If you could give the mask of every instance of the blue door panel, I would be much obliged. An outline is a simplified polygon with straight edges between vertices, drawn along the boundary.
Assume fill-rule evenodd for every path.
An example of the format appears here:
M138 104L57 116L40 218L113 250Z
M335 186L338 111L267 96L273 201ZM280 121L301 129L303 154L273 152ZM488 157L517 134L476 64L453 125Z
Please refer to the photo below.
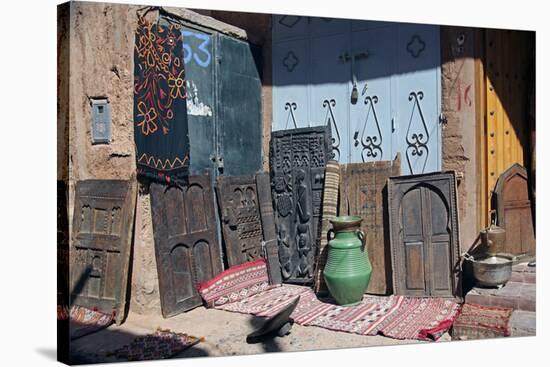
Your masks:
M342 163L347 163L349 155L349 107L349 97L348 93L349 65L340 58L349 48L349 34L339 34L330 36L316 37L311 40L311 55L309 105L309 113L311 126L324 125L330 125L333 139L333 150L335 154L335 159Z
M437 171L441 169L441 137L439 119L441 109L440 92L440 47L438 26L306 17L285 18L273 16L273 131L326 124L331 125L336 157L340 163L373 161L378 160L393 160L397 152L401 154L401 172L405 174Z
M381 160L392 160L392 136L391 89L392 71L394 67L394 59L392 53L392 48L387 46L393 44L395 37L394 28L375 28L371 30L352 32L352 47L354 59L350 91L356 86L359 97L355 104L350 104L351 134L351 162L363 162Z
M371 29L386 27L393 27L397 23L380 21L358 20L352 20L351 23L351 27L352 31L368 30Z
M309 28L310 36L315 37L317 36L338 34L349 33L350 24L350 20L342 19L329 18L317 17L309 17Z
M308 43L304 40L278 42L273 44L273 57L272 61L273 81L273 121L272 130L282 130L309 126L308 105L308 60L309 56L307 50Z
M273 41L290 39L303 38L307 36L308 32L308 17L289 15L273 15L272 20L272 33Z
M397 145L402 157L402 174L411 174L432 172L441 170L441 139L439 122L440 104L440 63L439 30L437 26L423 25L402 24L398 26L397 47L397 68L395 88L396 116L398 130Z

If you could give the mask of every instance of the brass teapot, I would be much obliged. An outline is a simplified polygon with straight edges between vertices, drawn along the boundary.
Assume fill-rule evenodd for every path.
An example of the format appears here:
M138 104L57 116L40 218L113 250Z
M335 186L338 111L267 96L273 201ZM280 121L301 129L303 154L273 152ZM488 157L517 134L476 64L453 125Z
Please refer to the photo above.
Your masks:
M480 231L480 235L482 243L482 251L489 256L494 256L503 251L505 245L506 239L506 233L505 229L496 225L496 211L491 209L491 225L488 227Z

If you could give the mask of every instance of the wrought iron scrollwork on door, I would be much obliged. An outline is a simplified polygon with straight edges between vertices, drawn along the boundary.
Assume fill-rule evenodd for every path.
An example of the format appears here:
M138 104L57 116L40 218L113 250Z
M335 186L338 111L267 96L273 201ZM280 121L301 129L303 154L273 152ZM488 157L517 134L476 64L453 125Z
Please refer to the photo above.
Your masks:
M420 101L424 98L424 94L422 91L414 92L414 91L409 94L408 100L413 103L411 117L408 126L406 136L406 144L407 142L406 155L407 161L411 174L416 173L423 173L427 164L429 152L428 144L430 136L423 113L421 108ZM424 162L422 166L422 170L415 172L413 168L413 158L419 159L425 154ZM414 118L416 114L420 121L420 130L416 131L413 130L413 123L418 120Z
M354 135L355 142L355 146L362 145L361 155L364 162L374 159L382 159L383 152L382 145L382 134L379 123L375 105L377 104L379 99L376 95L366 97L364 102L367 107L365 122L361 133L361 137L359 139L359 131L356 131ZM375 129L374 128L371 135L369 128L368 127L370 119L374 121Z
M287 122L285 128L286 130L288 127L288 120L291 119L295 128L298 128L296 118L294 112L297 108L297 104L294 102L286 102L285 105L285 110L287 110L289 111L289 115L287 118Z
M327 109L326 125L330 126L333 133L331 141L333 154L335 160L340 160L340 136L338 126L336 122L333 109L336 105L336 101L333 99L325 99L323 102L323 107Z

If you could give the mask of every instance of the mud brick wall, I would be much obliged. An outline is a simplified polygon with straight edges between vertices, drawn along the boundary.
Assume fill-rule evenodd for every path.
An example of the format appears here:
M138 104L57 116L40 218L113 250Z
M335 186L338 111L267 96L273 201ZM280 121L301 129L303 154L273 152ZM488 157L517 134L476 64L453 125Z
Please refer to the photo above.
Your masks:
M461 249L465 250L469 248L478 234L478 224L477 202L482 199L477 191L478 173L476 167L477 154L476 135L476 108L474 54L474 32L472 28L442 26L440 35L441 39L441 56L442 64L441 68L442 84L442 112L448 122L443 125L442 134L443 170L456 170L459 176L458 187L459 223Z
M78 180L93 179L129 179L135 171L135 148L133 134L133 61L134 33L137 26L137 10L142 7L135 5L79 2L61 5L58 10L58 158L57 177L69 182L69 223L72 223L75 184ZM140 187L136 208L131 273L130 311L142 314L160 314L160 304L149 194L145 188ZM112 140L110 144L91 144L91 97L108 97L111 106L112 126ZM189 21L240 39L249 40L246 31L208 16L201 15L186 9L169 7L164 9ZM154 21L158 16L158 12L152 12L146 16ZM253 20L247 20L248 24L254 24Z

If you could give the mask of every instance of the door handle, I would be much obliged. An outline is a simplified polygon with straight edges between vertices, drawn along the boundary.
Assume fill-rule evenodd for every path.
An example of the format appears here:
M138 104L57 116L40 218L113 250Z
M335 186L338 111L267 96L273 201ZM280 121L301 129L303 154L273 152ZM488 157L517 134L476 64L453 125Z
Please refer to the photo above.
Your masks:
M354 55L354 59L356 60L367 59L370 55L371 54L367 51L363 51L365 52L360 52Z
M339 60L342 62L346 62L352 59L351 58L351 57L347 51L343 53L344 54L339 55Z

